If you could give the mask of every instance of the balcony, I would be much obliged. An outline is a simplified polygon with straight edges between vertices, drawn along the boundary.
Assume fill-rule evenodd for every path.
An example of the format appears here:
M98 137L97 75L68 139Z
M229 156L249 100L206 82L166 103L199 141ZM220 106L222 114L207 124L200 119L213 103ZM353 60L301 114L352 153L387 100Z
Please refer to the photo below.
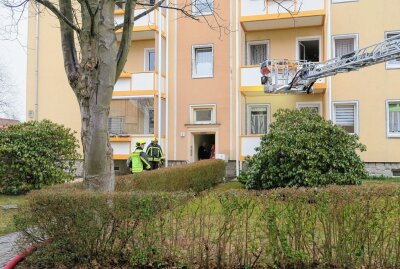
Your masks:
M113 96L127 96L150 95L155 95L158 91L158 73L151 71L147 72L135 73L123 73L115 84ZM161 94L165 94L165 76L161 74Z
M142 139L146 141L145 150L147 147L151 142L151 140L154 135L152 134L150 135L131 135L124 137L111 137L110 140L111 145L113 149L113 159L116 160L126 160L128 159L130 154L135 150L135 145L138 140ZM159 142L162 148L165 148L165 138L161 138Z
M240 72L240 90L243 94L248 95L257 95L264 94L264 85L261 84L261 78L262 76L260 72L260 65L253 65L251 66L245 66L241 67ZM326 89L326 83L325 79L320 79L314 84L313 89L314 93L323 93ZM286 78L279 74L277 76L273 76L273 82L277 79L279 80L278 84L281 85L287 84L290 82L290 78Z
M261 140L262 135L246 135L240 137L240 160L243 161L244 161L246 156L252 156L256 153L255 148L260 146Z
M158 32L161 28L161 33L165 38L166 28L166 19L165 15L157 10L155 10L144 16L138 20L134 24L133 31L132 40L144 40L155 39L155 32ZM114 21L115 19L115 25L122 24L124 19L124 9L116 9L115 13ZM122 33L122 29L118 29L116 33L117 35L117 39L120 40ZM144 9L135 9L135 15L141 14L142 12L147 11ZM158 20L158 16L161 16L161 25L157 25L159 24Z
M319 26L323 25L326 12L325 9L325 0L282 0L280 5L276 2L271 0L241 0L241 16L240 21L245 31L255 31L277 29L282 29L300 27Z

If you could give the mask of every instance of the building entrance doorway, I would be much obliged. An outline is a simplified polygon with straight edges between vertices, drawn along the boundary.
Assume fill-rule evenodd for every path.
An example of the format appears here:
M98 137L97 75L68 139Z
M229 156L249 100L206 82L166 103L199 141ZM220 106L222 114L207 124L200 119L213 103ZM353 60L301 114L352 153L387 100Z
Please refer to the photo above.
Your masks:
M192 156L191 156L193 161L197 161L201 159L209 159L211 156L212 150L212 146L214 146L214 154L215 152L215 133L212 134L208 133L207 134L201 133L195 134L197 133L193 134L193 138Z

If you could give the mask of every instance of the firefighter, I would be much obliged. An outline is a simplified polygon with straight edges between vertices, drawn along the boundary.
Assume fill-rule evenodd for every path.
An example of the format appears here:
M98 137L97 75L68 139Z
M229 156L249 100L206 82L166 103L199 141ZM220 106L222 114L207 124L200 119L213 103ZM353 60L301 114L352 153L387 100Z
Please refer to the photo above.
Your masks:
M164 161L164 157L163 152L160 145L158 145L158 141L157 137L154 137L151 142L151 143L147 148L146 153L149 159L151 165L151 169L158 169L160 165L160 163L163 163Z
M151 170L151 166L149 162L146 154L143 150L146 143L146 141L142 140L138 140L136 143L136 148L134 152L132 152L127 162L130 169L132 173L139 173L143 171L144 170Z

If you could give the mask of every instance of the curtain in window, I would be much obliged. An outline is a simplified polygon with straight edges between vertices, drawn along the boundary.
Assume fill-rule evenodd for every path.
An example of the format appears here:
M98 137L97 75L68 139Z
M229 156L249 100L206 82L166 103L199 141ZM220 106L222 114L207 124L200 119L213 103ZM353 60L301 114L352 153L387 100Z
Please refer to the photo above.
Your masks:
M250 45L250 65L255 65L259 64L267 59L267 44L258 44L256 45Z
M267 114L267 107L251 107L250 112L250 134L263 134L267 132L268 121Z
M398 104L389 104L389 132L392 133L400 133L400 103L396 103Z
M350 133L354 133L355 131L355 105L351 104L346 105L344 104L339 104L335 106L335 123L338 125L342 126L344 129Z
M210 47L206 48L196 48L195 52L196 75L212 75L213 73L213 58L212 49L213 48Z
M347 38L345 39L335 39L335 57L340 57L346 54L353 52L355 48L354 46L354 42L355 42L354 38Z
M155 52L153 51L148 51L148 70L146 71L154 71L155 69Z
M205 14L212 13L213 11L213 0L193 0L194 9L193 12L199 14Z

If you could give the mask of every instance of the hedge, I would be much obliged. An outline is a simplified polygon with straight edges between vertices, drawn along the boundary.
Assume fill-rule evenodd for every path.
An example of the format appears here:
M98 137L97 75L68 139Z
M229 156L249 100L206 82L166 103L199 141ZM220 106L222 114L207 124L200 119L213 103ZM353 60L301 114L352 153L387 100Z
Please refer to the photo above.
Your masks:
M204 160L198 162L150 171L146 171L142 173L118 177L116 181L116 191L132 191L136 190L149 191L165 191L169 192L182 191L200 192L218 184L222 181L225 175L225 162L221 160Z
M121 268L322 268L400 268L400 188L395 185L382 186L376 185L344 187L338 186L310 189L281 189L259 192L241 190L218 193L212 192L202 194L193 199L192 195L180 193L131 193L95 194L77 190L36 192L30 196L29 208L19 215L17 223L26 243L35 243L51 239L26 260L27 265L36 268Z

